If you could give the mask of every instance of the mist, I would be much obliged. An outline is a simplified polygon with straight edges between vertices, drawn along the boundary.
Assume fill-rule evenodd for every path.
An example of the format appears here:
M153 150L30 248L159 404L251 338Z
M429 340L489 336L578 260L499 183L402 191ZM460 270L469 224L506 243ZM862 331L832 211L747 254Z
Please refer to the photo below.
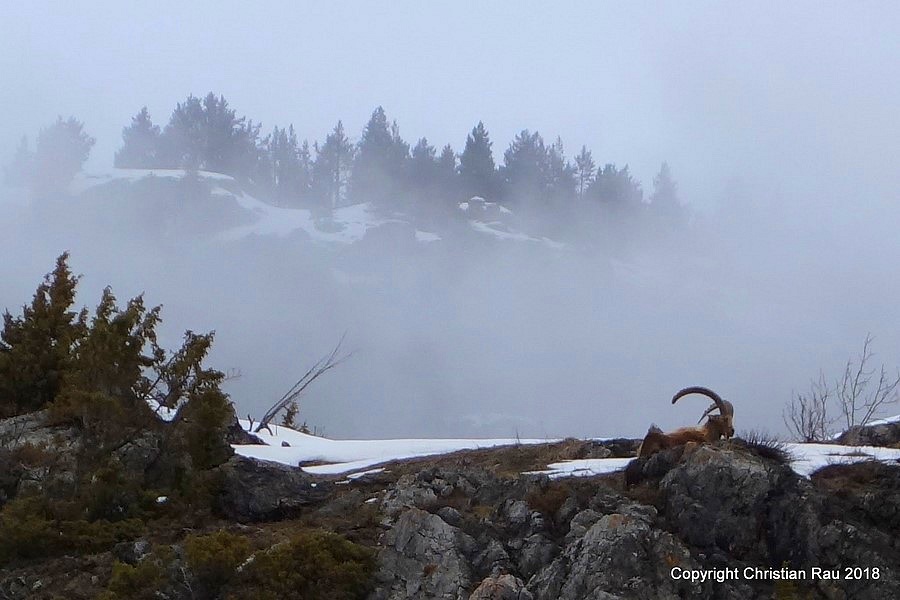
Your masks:
M18 188L0 188L0 306L16 313L63 250L71 251L73 271L83 274L78 304L93 307L108 284L121 302L143 292L148 305L163 304L163 345L175 347L185 329L217 332L210 365L241 372L225 386L241 414L259 415L344 335L352 358L316 382L301 401L299 420L333 437L641 436L652 422L666 428L692 423L706 405L698 400L668 403L674 391L689 385L707 385L735 403L739 430L761 429L782 435L784 404L821 371L833 379L871 332L878 365L900 366L900 312L897 308L900 206L900 125L895 108L900 105L900 9L890 4L631 5L460 4L440 9L408 4L377 11L351 3L299 10L290 3L267 5L251 25L234 7L161 5L149 10L108 6L89 9L34 5L12 7L0 43L1 92L0 161L6 165L22 135L32 137L58 115L74 114L97 139L84 173L109 171L124 125L145 104L159 124L188 93L222 92L239 111L269 124L294 124L300 136L319 141L340 118L355 143L373 107L383 104L409 141L422 136L461 152L467 131L481 119L490 128L497 163L513 136L525 127L564 140L570 158L585 143L600 163L628 164L648 195L661 161L669 161L691 219L677 232L623 224L603 225L584 243L588 214L547 235L560 245L492 239L471 231L426 243L373 230L352 245L318 243L302 232L225 239L218 234L250 217L236 211L209 216L174 211L165 228L127 204L115 210L91 198L51 205L36 203ZM537 238L542 225L519 215L518 227Z

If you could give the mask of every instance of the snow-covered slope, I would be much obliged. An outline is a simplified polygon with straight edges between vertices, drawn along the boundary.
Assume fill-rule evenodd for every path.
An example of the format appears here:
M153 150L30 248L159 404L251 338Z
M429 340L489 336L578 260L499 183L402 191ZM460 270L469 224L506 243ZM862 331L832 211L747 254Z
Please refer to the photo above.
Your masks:
M368 230L393 221L376 217L370 204L359 204L336 209L329 223L330 227L320 228L310 210L275 207L259 200L245 193L234 194L220 187L213 190L213 195L233 196L241 207L253 214L256 220L252 223L223 231L218 238L225 240L239 239L252 235L269 235L284 236L299 230L306 232L312 240L321 242L351 243L362 239Z
M847 446L832 444L818 444L790 443L784 445L791 458L791 465L794 471L800 475L807 477L816 470L832 464L849 464L869 460L876 460L884 462L894 462L900 460L900 449L896 449L866 446ZM611 459L585 459L560 462L548 465L547 470L536 472L548 475L552 478L575 476L592 476L611 472L625 467L631 459L613 458Z
M383 462L447 453L461 450L493 447L507 445L545 443L552 440L526 439L406 439L380 440L333 440L301 433L285 427L273 425L271 434L264 430L256 435L269 445L234 445L235 451L242 456L277 462L293 466L307 462L320 462L329 464L302 467L305 471L317 474L337 474L358 471ZM241 419L242 427L249 430L250 422ZM283 446L283 441L290 445Z
M269 445L234 445L235 452L243 456L295 466L302 463L320 462L325 464L302 467L306 472L317 474L337 474L358 472L384 462L448 453L456 451L519 444L549 443L557 440L524 439L404 439L382 440L333 440L304 434L282 426L271 426L271 433L264 430L256 435ZM883 448L867 446L845 446L833 444L812 444L790 443L784 447L792 458L792 467L799 475L808 476L818 469L831 464L846 464L868 460L891 462L900 460L900 449ZM630 462L631 458L610 458L606 459L583 459L564 461L548 465L546 470L533 472L547 475L551 478L600 475L622 469ZM245 430L250 427L249 421L240 420Z
M388 223L409 223L401 218L385 218L377 215L369 202L334 209L328 219L318 218L308 209L274 206L247 193L232 176L199 170L195 177L207 183L213 196L234 200L251 218L249 223L227 229L216 235L219 240L228 241L239 240L251 235L268 236L285 236L298 231L304 231L314 242L348 244L358 241L364 237L367 231ZM536 237L512 228L507 221L513 212L498 204L475 197L459 205L473 231L490 236L499 240L542 244L554 250L566 249L568 245L543 237ZM135 183L150 177L180 180L187 172L179 169L112 169L104 172L80 173L70 187L77 195L93 188L118 182ZM410 226L416 240L423 243L435 242L444 238L438 233L415 229Z

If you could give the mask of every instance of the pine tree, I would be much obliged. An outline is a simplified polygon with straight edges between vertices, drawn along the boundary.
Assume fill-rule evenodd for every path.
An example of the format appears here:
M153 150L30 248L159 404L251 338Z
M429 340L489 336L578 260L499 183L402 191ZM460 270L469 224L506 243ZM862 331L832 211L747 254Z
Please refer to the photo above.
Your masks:
M83 124L72 116L65 120L59 116L54 124L41 130L37 138L31 173L32 177L32 188L38 196L64 191L87 159L96 140L84 131Z
M436 149L428 143L427 139L422 137L412 149L409 170L409 182L414 192L418 194L423 194L431 192L437 181L438 168L438 164L436 156Z
M549 148L547 154L547 194L549 199L560 201L568 201L576 197L576 190L575 167L566 160L562 139L558 136L556 140Z
M436 168L441 188L448 191L455 191L457 174L457 156L451 146L448 144L443 147L439 156L436 162Z
M171 168L200 169L203 165L205 157L204 124L205 119L203 107L199 98L189 95L185 102L177 104L163 133L161 141L162 158L166 167Z
M459 216L458 203L461 196L459 180L457 155L448 143L442 149L440 154L436 160L435 169L435 187L441 206L446 210L450 210L452 215Z
M235 110L230 108L226 99L211 92L201 100L191 95L182 103L178 103L162 135L160 155L165 165L171 168L200 169L242 177L251 177L260 171L257 164L260 158L259 139L261 124L256 124L244 117L237 117Z
M300 149L294 129L292 125L287 129L280 129L276 126L273 131L266 139L264 144L266 148L265 161L271 172L270 176L266 179L266 184L272 189L274 197L278 199L282 204L291 205L298 205L302 196L305 196L308 183L307 173L303 172L304 167L301 163ZM308 162L308 146L306 150Z
M487 198L496 198L497 192L497 174L492 153L492 143L483 123L479 121L467 138L464 150L460 156L459 174L461 187L466 198L473 196L479 196Z
M678 199L677 185L674 180L667 162L663 162L658 173L653 180L654 190L650 197L650 209L662 217L676 221L680 221L684 219L684 208Z
M12 160L4 169L4 180L6 184L12 187L25 187L29 185L32 179L32 171L34 164L34 156L30 149L27 136L23 136L20 141Z
M76 313L71 309L74 303L78 278L72 274L67 264L68 254L64 253L57 260L55 269L36 290L30 306L24 306L22 317L13 317L7 310L3 317L4 325L0 337L0 417L41 409L55 399L62 386L64 374L69 365L71 348L84 334L87 316L86 312Z
M160 150L160 141L161 135L159 126L153 124L146 106L132 118L132 124L122 130L123 146L116 153L114 159L114 166L118 168L153 168L158 166L158 154Z
M297 200L299 205L305 205L310 199L312 191L313 180L312 177L313 161L308 141L304 139L298 148L297 175L296 187L297 193Z
M373 112L363 132L357 147L350 187L351 198L356 202L370 201L383 206L391 203L401 191L410 147L401 139L396 121L389 125L384 109L380 105Z
M620 170L613 164L607 164L597 174L592 184L588 190L588 196L610 207L618 209L635 206L642 201L643 193L640 183L631 177L627 165Z
M316 158L312 166L312 182L314 196L321 204L331 209L344 205L347 198L347 192L350 175L350 171L354 156L354 148L345 134L342 122L338 121L334 129L326 138L325 142L320 146L315 143Z
M583 198L588 188L592 183L596 170L596 166L593 160L591 152L583 145L580 153L575 159L575 173L577 194L579 198Z
M504 196L509 199L515 201L543 199L546 195L549 178L549 166L548 153L543 140L538 132L531 133L527 129L522 131L517 135L504 154L504 163L501 174L504 185Z

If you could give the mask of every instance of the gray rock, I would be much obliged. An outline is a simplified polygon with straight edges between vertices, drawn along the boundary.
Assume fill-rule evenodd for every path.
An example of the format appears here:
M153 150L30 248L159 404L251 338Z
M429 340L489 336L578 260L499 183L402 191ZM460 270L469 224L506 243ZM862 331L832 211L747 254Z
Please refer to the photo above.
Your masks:
M431 481L424 481L412 475L403 475L394 486L385 493L381 503L381 508L384 513L390 516L394 516L409 508L429 509L434 507L438 501L438 497L431 485Z
M150 543L146 540L141 539L131 542L122 542L114 546L112 553L120 561L130 565L134 565L139 563L150 553L151 547Z
M222 483L216 502L218 510L229 518L242 522L259 521L283 518L295 513L300 508L323 501L330 494L331 484L323 481L316 482L313 477L298 469L275 463L260 461L239 456L234 456L225 463L214 469L221 475Z
M115 451L114 455L118 458L124 470L142 474L157 458L161 453L162 435L153 431L144 431L137 437L131 440Z
M591 509L586 509L576 514L570 522L569 531L566 536L566 543L568 544L584 536L592 525L602 518L603 515Z
M564 553L530 579L528 587L536 600L572 600L626 598L669 599L698 596L703 590L700 585L673 579L669 574L673 564L696 569L696 564L687 549L672 534L654 529L646 519L620 514L611 514L604 516L592 526L583 537L565 547Z
M484 548L474 559L473 564L476 570L483 573L497 573L512 570L512 562L509 555L501 542L496 539L491 538L487 538L487 542L481 544Z
M524 583L519 579L510 574L504 574L485 578L481 583L473 592L468 600L532 600L533 596L525 587Z
M439 516L446 522L451 525L458 527L462 521L462 517L459 511L449 506L446 506L439 509L436 513Z
M427 599L467 600L472 583L472 576L467 555L475 549L475 540L435 515L416 508L409 508L401 514L394 525L383 535L379 552L379 571L376 576L377 586L370 598L384 600Z
M837 438L837 443L847 445L857 446L861 445L897 447L900 442L900 422L894 422L877 425L857 426L853 427L846 431Z
M537 533L529 536L524 540L519 554L518 565L520 573L525 577L529 578L544 566L550 563L555 556L559 553L559 547L542 534Z
M745 554L759 548L760 539L757 530L758 516L765 512L765 503L769 492L780 484L779 479L790 476L790 470L746 453L709 446L699 446L666 474L659 484L664 497L666 515L686 543L704 548L717 547L730 553Z
M504 513L509 523L514 526L521 526L526 524L532 516L532 512L527 503L523 500L516 500L508 503L504 508Z

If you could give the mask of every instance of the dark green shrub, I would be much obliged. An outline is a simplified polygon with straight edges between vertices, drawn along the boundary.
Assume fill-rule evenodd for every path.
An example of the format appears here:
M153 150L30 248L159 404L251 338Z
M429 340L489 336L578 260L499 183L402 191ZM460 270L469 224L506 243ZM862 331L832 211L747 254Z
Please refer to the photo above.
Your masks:
M219 531L209 535L196 535L188 537L185 541L185 557L190 571L198 587L210 597L214 597L222 587L226 585L234 576L238 567L247 559L251 551L251 544L245 537L224 531Z
M225 462L234 452L226 441L226 436L229 419L234 413L227 396L216 387L207 387L191 393L187 404L182 410L183 421L186 428L187 451L190 455L195 469L206 470Z
M275 546L264 552L257 553L226 591L225 597L231 600L348 600L365 598L371 589L376 562L373 551L334 534L318 531L309 531L298 534L289 541Z
M71 350L76 341L85 334L87 311L76 313L71 310L75 297L78 278L73 275L67 265L68 254L64 253L57 260L56 267L37 288L31 304L23 307L22 317L14 317L7 311L3 316L3 327L0 333L0 417L22 414L40 409L55 399L63 384L63 377L71 361Z
M0 514L0 565L16 560L42 558L69 553L83 554L105 550L117 543L138 537L144 529L143 523L135 518L115 522L100 520L93 522L75 517L76 507L65 505L55 514L46 501L38 497L16 498L4 506Z
M98 600L155 600L161 597L160 593L168 580L167 567L174 560L174 554L170 547L161 547L135 565L125 564L117 561L113 566L111 575L105 591L98 596Z

